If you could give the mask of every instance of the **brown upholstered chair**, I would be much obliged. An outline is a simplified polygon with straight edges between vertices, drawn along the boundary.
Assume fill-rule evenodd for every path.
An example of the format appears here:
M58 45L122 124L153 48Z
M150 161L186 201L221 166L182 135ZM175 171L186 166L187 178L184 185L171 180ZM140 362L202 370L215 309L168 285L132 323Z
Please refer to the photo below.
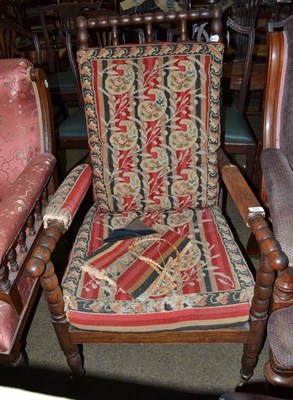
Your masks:
M264 115L263 150L261 156L261 163L263 176L261 193L264 203L267 205L272 224L273 231L288 259L288 266L286 270L278 275L274 288L274 294L272 306L273 312L269 318L268 329L268 339L271 350L270 360L265 367L265 376L271 384L289 387L293 387L293 337L292 333L293 319L293 190L293 119L292 115L293 103L293 20L293 14L283 22L269 23L268 44L269 51L268 78L265 100Z
M51 179L55 165L55 158L52 152L53 145L52 140L53 136L50 104L43 70L34 67L28 60L22 58L0 59L0 119L1 123L0 142L0 261L0 363L20 366L24 361L24 336L39 289L39 282L30 278L24 267L26 261L42 227L42 216L43 208L48 202L48 188L52 195L56 183Z
M91 163L74 168L61 185L47 208L44 218L46 229L26 266L30 275L41 280L56 333L73 374L79 375L84 373L82 358L78 345L88 343L162 343L245 342L241 373L243 382L248 380L254 369L263 341L275 269L282 268L285 258L264 218L262 209L237 168L231 165L220 148L220 100L222 63L224 47L220 42L199 43L188 40L186 26L188 21L210 20L214 37L221 38L222 15L220 7L178 12L90 19L79 17L78 22L80 44L78 58L83 92L91 158ZM238 208L244 221L256 235L262 255L255 282L219 205L219 169L222 178ZM59 240L71 225L79 205L91 185L94 201L80 227L60 287L51 257ZM152 25L176 20L180 26L180 41L175 43L153 43ZM118 45L119 27L142 25L146 28L146 44ZM91 29L112 26L113 47L88 48L88 40Z

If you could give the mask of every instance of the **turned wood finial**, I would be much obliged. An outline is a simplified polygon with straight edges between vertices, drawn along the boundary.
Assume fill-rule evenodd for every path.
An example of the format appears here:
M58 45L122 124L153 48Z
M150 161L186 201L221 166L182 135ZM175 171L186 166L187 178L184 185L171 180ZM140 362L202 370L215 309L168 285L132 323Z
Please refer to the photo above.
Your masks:
M81 16L77 17L77 24L78 32L77 39L79 44L79 48L82 49L84 49L88 47L88 33L86 27L86 19L84 16Z

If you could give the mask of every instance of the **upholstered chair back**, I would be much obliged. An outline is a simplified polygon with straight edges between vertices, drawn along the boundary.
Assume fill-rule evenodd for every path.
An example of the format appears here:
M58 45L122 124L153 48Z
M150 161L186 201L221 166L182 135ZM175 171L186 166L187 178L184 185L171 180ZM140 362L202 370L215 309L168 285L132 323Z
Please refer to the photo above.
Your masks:
M293 169L293 112L292 113L293 107L293 48L292 44L293 40L293 18L291 15L291 22L285 25L283 33L284 37L284 43L287 49L284 53L285 55L284 60L285 66L283 74L283 78L281 82L280 101L279 101L281 109L280 108L279 131L279 146L288 159L292 169Z
M219 43L201 44L189 42L132 46L123 46L80 50L78 54L86 112L90 151L92 159L94 175L94 194L100 210L106 212L113 211L186 209L192 207L204 207L217 204L218 182L216 151L219 146L219 125L220 109L219 98L223 45ZM103 88L97 91L96 87Z
M293 48L292 44L293 38L293 14L284 21L272 22L268 23L268 64L266 92L264 103L263 130L263 148L280 148L288 160L293 170L293 137L292 133L293 127L293 116L292 112L293 104Z
M0 109L0 139L1 143L0 148L0 202L3 195L12 184L30 160L40 153L48 151L48 144L43 135L42 121L39 116L40 101L38 93L35 87L35 83L29 79L30 69L34 66L26 59L2 59L0 65L0 100L1 104Z

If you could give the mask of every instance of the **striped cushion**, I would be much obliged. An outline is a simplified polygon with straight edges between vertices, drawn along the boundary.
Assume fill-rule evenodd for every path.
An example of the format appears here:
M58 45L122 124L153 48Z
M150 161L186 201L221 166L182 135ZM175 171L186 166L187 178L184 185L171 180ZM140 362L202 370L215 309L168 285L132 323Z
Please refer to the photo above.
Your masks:
M189 240L172 230L169 229L161 234L158 233L107 243L101 246L94 252L88 255L84 260L90 265L88 273L95 273L97 269L104 272L105 276L110 283L112 279L112 275L107 273L111 270L112 263L119 263L123 264L123 272L120 273L115 282L119 289L127 293L133 298L141 300L145 300L150 294L158 296L168 293L176 285L177 275L180 274L179 267L183 252L187 251Z
M63 287L68 321L76 327L90 330L111 331L153 331L188 328L216 327L240 323L248 320L250 304L254 284L252 276L233 238L230 230L219 208L215 206L202 209L189 209L160 212L142 212L100 213L94 205L87 215L81 227L71 255L70 262L63 280ZM88 257L103 245L103 239L108 237L113 230L125 227L137 217L162 235L170 229L189 240L189 246L180 259L180 269L175 288L167 293L151 293L143 300L134 297L126 290L121 290L119 283L129 266L128 258L119 257L109 265L92 262L89 269ZM125 240L126 254L130 244ZM105 275L111 278L105 280Z

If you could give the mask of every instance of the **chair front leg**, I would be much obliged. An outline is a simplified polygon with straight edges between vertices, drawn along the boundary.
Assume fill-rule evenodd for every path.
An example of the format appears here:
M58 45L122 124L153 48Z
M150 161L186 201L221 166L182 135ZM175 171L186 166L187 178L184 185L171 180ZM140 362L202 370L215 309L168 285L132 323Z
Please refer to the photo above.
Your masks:
M74 376L82 376L85 372L83 366L83 358L77 345L72 342L68 328L68 324L66 320L66 316L64 308L64 302L61 288L58 282L58 278L55 272L54 266L51 260L51 255L55 248L62 234L63 227L57 222L51 222L46 230L44 230L36 248L34 249L31 257L27 264L27 270L31 276L36 277L34 278L40 277L40 282L42 286L49 310L54 328L61 348L65 355L69 366Z
M244 350L242 358L241 380L238 386L241 386L249 380L257 363L258 357L261 351L263 345L269 312L272 300L273 287L276 277L276 271L286 269L288 260L286 256L282 251L280 246L269 226L263 217L259 215L253 215L248 221L260 247L261 256L258 270L256 276L256 280L250 313L250 330L247 342L244 346Z

